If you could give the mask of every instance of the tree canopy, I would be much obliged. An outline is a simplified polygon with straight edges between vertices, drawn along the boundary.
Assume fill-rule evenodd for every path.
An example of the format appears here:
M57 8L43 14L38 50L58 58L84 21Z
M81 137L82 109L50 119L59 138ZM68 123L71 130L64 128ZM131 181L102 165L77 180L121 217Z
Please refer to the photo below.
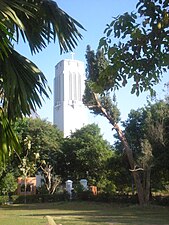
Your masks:
M46 164L49 164L53 166L56 164L56 157L61 148L61 147L63 140L63 133L56 127L49 122L42 120L38 118L34 119L30 118L23 118L25 119L20 119L15 122L14 129L18 137L21 144L22 150L20 154L20 158L24 157L26 155L27 151L27 145L25 145L26 140L29 139L31 144L31 148L29 149L29 153L28 157L30 162L35 160L35 154L39 154L39 161L45 161ZM37 161L37 165L38 167L38 163Z
M169 154L168 147L169 141L168 143L168 138L169 132L168 134L169 111L169 105L164 101L159 101L153 104L149 103L146 107L135 110L131 110L130 115L129 113L128 118L123 124L125 129L124 131L126 135L128 141L134 152L135 158L140 166L144 168L147 163L151 168L152 173L151 180L151 184L152 188L157 189L163 187L165 190L165 185L168 181L169 177L168 176L169 167L168 164ZM145 148L145 143L149 147Z
M101 177L106 176L106 171L105 166L106 162L112 155L112 149L108 142L104 140L101 134L100 135L100 130L98 126L94 124L90 124L80 129L73 133L70 138L65 139L62 147L62 151L59 153L57 161L58 161L57 169L58 173L63 176L65 180L69 178L76 181L84 178L88 180L90 184L94 185L100 181Z
M169 68L169 50L168 46L169 38L169 4L168 0L139 0L136 6L136 10L131 13L127 12L114 18L112 22L106 26L104 32L105 36L100 39L99 47L98 48L103 50L108 61L108 65L104 71L98 76L98 82L102 88L102 89L107 90L124 86L132 79L132 86L131 93L136 93L137 96L143 91L150 90L153 95L153 86L159 82L164 74Z

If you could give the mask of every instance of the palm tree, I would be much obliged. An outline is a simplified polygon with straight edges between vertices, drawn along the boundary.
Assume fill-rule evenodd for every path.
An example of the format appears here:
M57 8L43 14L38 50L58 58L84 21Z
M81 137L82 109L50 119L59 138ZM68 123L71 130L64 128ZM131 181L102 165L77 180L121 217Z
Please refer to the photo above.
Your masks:
M49 0L1 0L0 3L0 161L3 161L8 156L10 151L19 150L19 146L17 138L12 130L10 123L16 119L14 118L30 115L31 111L36 111L36 108L42 106L42 101L44 97L48 97L48 90L47 81L44 75L35 64L14 50L15 43L19 43L20 38L29 45L31 53L34 54L44 49L51 41L55 42L58 39L60 47L60 53L71 51L76 47L78 41L83 36L79 33L78 28L84 29L80 24L61 9L58 6L55 1Z

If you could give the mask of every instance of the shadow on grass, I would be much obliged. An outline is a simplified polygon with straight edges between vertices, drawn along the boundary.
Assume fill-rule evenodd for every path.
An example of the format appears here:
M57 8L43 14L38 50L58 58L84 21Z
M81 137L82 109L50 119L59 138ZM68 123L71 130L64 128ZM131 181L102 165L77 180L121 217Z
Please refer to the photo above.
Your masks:
M19 205L14 205L1 207L2 210L9 211L9 217L12 209L14 215L16 209L16 214L22 218L45 218L46 215L53 217L57 224L61 222L64 225L77 225L82 224L87 225L89 224L94 225L98 224L103 225L114 225L118 224L129 225L169 225L169 207L151 206L146 207L142 208L137 205L131 205L111 204L107 203L87 202L60 202L56 203L50 203Z

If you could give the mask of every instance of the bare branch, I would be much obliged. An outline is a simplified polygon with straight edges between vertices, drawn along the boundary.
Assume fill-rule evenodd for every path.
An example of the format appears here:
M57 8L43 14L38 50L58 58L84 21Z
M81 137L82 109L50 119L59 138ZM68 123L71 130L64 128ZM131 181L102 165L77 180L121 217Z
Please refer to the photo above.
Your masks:
M136 164L134 167L134 169L129 169L129 171L134 172L140 171L144 171L144 169L142 168L137 168Z

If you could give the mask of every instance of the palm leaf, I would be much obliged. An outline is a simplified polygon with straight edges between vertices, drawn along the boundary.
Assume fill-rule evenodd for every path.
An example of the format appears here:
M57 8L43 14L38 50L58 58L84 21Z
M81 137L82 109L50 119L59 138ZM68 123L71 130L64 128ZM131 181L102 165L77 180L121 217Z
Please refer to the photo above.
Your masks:
M37 66L26 58L18 53L13 49L11 48L9 54L8 52L8 57L4 58L4 60L0 62L1 77L2 77L0 84L0 89L3 94L3 97L1 97L2 104L8 113L8 119L14 119L17 117L21 117L24 115L30 115L32 110L35 112L37 107L42 107L42 100L45 97L49 98L47 91L46 92L47 83L46 79L43 73L39 70Z
M3 61L4 57L8 57L8 52L10 47L12 47L12 45L9 39L10 36L11 40L13 38L11 33L9 32L7 26L6 28L5 24L0 21L0 59L2 59Z
M83 37L79 32L77 28L84 29L81 24L71 17L58 7L55 1L49 0L50 1L42 0L1 0L0 5L0 18L4 17L5 22L11 23L12 27L10 28L11 32L15 32L16 36L16 40L18 43L20 34L24 41L28 41L30 48L32 53L36 53L46 47L49 42L53 41L55 42L58 37L61 52L63 51L67 52L72 50L77 45L77 41Z
M9 156L11 154L15 151L18 153L20 153L21 148L18 140L14 132L11 127L9 122L2 108L0 106L0 162L5 162L6 160Z

